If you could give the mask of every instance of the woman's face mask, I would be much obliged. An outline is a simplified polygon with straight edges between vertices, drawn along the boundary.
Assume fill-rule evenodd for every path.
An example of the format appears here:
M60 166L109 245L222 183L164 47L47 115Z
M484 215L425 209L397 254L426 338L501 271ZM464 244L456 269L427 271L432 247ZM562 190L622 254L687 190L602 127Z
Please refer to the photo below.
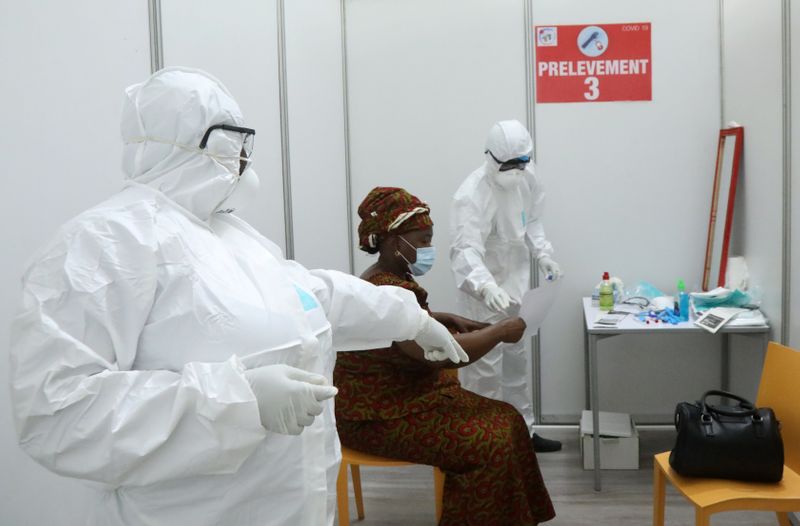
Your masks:
M435 261L435 247L416 247L401 236L397 236L416 251L416 261L413 263L409 262L400 252L400 256L408 263L409 271L415 276L421 276L427 273L432 267Z

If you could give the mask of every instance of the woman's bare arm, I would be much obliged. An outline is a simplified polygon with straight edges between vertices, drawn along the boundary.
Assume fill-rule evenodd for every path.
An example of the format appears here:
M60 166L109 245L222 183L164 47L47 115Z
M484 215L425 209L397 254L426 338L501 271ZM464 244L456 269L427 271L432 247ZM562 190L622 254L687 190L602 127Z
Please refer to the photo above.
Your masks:
M462 333L457 333L453 335L456 340L470 357L470 362L456 364L448 360L437 362L432 362L425 359L423 355L423 350L413 341L396 342L399 348L407 355L434 368L458 368L466 366L482 357L494 348L498 343L514 343L521 339L526 326L523 320L519 318L508 318L478 330Z

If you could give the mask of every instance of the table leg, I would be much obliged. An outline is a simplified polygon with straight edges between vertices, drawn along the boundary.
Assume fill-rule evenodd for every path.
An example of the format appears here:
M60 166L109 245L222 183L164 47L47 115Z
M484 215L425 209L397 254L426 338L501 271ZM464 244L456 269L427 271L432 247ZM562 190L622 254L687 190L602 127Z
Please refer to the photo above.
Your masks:
M589 351L589 339L588 330L585 321L583 325L584 349L584 358L585 388L585 409L589 410L591 408L590 389L590 374Z
M721 390L728 391L730 382L730 347L729 343L730 335L729 333L723 333L722 336L721 377Z
M594 487L595 491L601 491L600 453L599 400L597 350L597 345L598 337L595 335L588 335L588 346L590 377L591 405L593 423Z

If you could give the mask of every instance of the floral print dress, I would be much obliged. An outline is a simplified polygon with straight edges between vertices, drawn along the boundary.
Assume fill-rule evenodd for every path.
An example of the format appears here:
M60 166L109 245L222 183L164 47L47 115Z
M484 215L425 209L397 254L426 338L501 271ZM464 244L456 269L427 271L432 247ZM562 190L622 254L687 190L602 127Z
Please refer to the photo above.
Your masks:
M393 344L390 348L338 353L333 382L340 389L335 401L337 425L342 444L355 450L396 459L440 467L446 474L443 502L443 512L440 525L521 526L535 525L553 518L555 513L541 474L524 419L510 404L483 397L461 388L456 377L445 369L435 369L409 357ZM427 309L427 292L408 275L407 279L381 271L368 279L372 284L401 286L415 293L421 306Z

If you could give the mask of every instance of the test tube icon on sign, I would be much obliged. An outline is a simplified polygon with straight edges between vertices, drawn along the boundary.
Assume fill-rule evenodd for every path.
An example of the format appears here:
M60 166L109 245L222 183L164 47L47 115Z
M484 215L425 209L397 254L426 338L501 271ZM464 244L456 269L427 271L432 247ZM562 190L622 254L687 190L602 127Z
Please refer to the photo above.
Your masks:
M581 49L585 49L599 36L599 32L595 30L581 45Z

